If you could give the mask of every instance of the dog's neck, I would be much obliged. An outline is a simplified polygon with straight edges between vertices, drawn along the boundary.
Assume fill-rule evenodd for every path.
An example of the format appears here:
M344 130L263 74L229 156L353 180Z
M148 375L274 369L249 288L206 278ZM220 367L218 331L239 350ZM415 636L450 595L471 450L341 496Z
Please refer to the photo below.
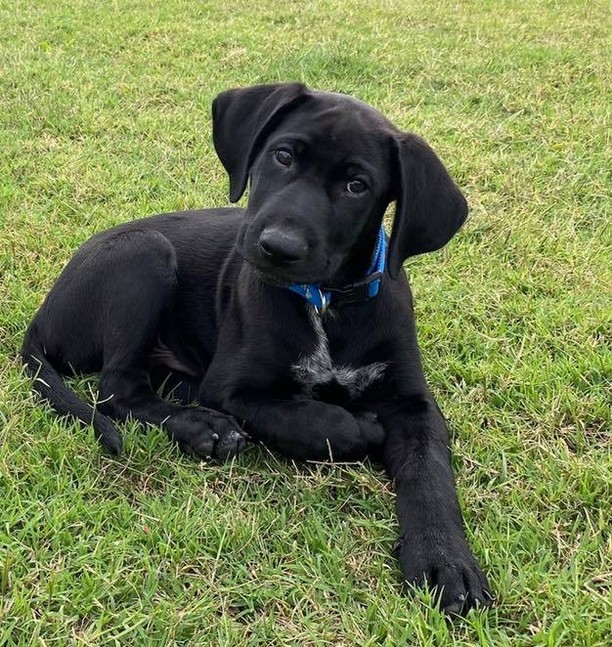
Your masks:
M377 296L379 291L386 264L386 235L381 224L377 232L375 245L370 244L368 249L374 248L374 253L370 251L367 257L360 251L351 255L352 262L347 264L334 283L329 285L311 284L291 284L286 287L295 293L300 295L320 313L324 313L332 302L337 306L366 302ZM367 258L367 266L364 266L363 258Z

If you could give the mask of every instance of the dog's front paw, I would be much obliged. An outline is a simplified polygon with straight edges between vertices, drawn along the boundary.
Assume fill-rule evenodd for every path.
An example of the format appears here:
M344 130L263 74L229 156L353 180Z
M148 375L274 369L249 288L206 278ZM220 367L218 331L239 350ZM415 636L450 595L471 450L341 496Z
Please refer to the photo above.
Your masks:
M369 449L376 447L380 447L383 443L385 438L385 433L383 427L378 421L376 413L369 411L361 411L354 414L355 419L358 425L363 438L364 438Z
M464 542L458 542L458 546L427 546L422 542L412 542L408 538L398 541L399 557L405 584L409 585L428 586L434 593L442 611L450 616L465 615L471 608L483 608L491 605L493 598L486 577Z
M193 409L186 409L182 412L172 416L164 423L171 439L175 441L183 452L201 458L215 458L221 460L227 460L238 454L246 445L245 436L236 420L232 417L213 410L198 407Z

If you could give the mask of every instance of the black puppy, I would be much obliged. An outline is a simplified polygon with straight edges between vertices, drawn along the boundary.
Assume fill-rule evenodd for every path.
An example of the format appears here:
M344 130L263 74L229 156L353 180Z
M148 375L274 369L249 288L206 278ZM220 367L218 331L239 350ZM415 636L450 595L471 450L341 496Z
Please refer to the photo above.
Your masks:
M416 340L410 290L401 266L406 257L441 248L461 226L467 215L467 203L438 158L421 138L401 132L367 104L343 95L313 91L298 83L232 90L219 95L213 103L213 133L216 150L229 175L231 202L240 199L250 179L250 195L247 209L220 209L167 214L124 224L92 237L71 259L26 332L22 354L37 391L59 411L91 424L105 449L118 453L122 442L112 420L136 419L164 427L182 450L200 457L231 458L245 446L243 428L254 438L294 458L353 460L378 452L396 486L400 530L399 555L404 581L437 587L444 610L457 614L490 601L487 582L466 544L450 463L449 443L445 421L425 382ZM65 385L59 374L99 372L99 402L94 410ZM391 201L398 202L389 243L381 228L384 212ZM171 403L156 393L171 393L183 404Z

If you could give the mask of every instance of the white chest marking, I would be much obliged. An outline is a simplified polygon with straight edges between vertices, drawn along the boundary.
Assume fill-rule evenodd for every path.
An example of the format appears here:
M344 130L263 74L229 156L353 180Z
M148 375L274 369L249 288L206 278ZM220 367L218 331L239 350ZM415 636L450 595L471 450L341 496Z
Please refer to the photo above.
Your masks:
M309 318L317 337L317 343L314 350L308 355L303 355L297 363L292 366L292 370L295 377L304 387L307 394L311 396L314 386L334 381L347 389L351 397L356 397L373 383L382 377L389 362L376 362L360 367L354 367L343 365L333 365L329 348L329 341L322 324L321 317L315 312L314 308L309 308Z

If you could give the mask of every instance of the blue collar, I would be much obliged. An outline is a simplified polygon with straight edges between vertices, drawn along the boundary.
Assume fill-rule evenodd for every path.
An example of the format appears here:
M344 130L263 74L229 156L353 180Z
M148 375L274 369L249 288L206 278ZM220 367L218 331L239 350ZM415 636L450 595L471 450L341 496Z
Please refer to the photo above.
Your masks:
M365 278L355 283L339 288L324 287L319 284L287 284L288 289L301 296L308 302L315 307L316 311L322 314L326 311L333 299L337 305L352 304L372 299L378 295L386 263L386 236L382 225L380 226L373 258Z

